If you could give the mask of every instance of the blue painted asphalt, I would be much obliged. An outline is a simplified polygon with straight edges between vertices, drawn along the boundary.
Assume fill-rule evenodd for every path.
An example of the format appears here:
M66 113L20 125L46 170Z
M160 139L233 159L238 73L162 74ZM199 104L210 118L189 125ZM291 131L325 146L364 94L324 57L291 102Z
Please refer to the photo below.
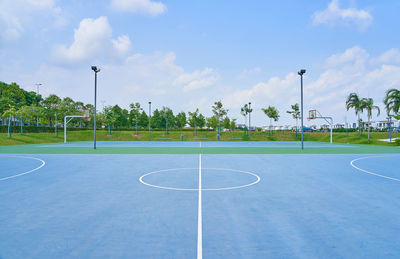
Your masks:
M364 258L400 258L400 223L400 186L397 182L362 173L349 165L350 161L366 155L202 155L202 183L204 188L227 187L252 181L252 176L239 173L232 173L208 168L228 168L252 172L262 177L260 182L247 188L219 191L203 191L203 254L204 258ZM164 169L198 167L198 155L36 155L47 162L45 166L34 173L0 182L0 258L67 258L71 257L88 258L99 257L150 258L196 258L198 191L178 191L158 189L141 184L138 179L143 174ZM198 180L195 168L150 175L146 180L154 184L186 188L197 187ZM367 170L377 170L392 177L400 177L398 170L399 155L381 155L375 158L356 161L356 165ZM1 174L7 176L38 166L40 162L23 158L11 158L6 155L0 155Z

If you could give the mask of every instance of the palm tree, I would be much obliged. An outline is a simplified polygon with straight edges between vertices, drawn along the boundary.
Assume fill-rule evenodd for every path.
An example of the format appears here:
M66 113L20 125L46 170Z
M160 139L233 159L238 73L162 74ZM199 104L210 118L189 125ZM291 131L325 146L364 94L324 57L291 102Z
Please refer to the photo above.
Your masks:
M362 106L361 105L361 100L357 94L355 93L350 93L346 101L346 109L349 110L350 108L354 108L355 110L355 112L358 118L359 133L361 136L360 114L363 110Z
M372 116L372 112L374 109L377 110L377 115L378 117L380 113L380 109L378 106L374 105L374 102L372 98L364 98L360 100L361 105L360 105L362 109L366 109L367 110L368 122L368 143L370 143L370 129L371 125L370 120Z
M386 108L388 114L392 111L397 114L399 113L400 105L400 90L396 89L392 88L394 89L389 89L386 93L386 95L384 99L385 108Z

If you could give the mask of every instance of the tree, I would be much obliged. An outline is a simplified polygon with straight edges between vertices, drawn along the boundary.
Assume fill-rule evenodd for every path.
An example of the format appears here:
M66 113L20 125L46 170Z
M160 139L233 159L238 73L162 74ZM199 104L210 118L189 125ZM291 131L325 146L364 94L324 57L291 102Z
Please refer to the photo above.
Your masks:
M8 84L1 82L0 83L0 89L1 95L0 93L1 98L5 98L9 99L11 105L15 107L17 109L22 106L26 104L25 93L25 92L27 92L20 88L18 84L14 83Z
M142 112L139 117L139 126L143 128L149 127L148 126L149 122L149 118L145 111L142 110Z
M55 113L56 113L59 111L61 100L57 95L52 94L43 100L42 104L44 108L44 113L47 118L50 127L52 126L52 122L54 117L55 117Z
M166 107L162 107L164 108L160 111L161 117L162 115L162 119L163 127L165 124L165 134L168 135L168 127L170 127L174 128L175 126L174 121L175 123L175 115L174 117L173 112L170 108Z
M245 120L245 125L247 125L247 115L252 112L252 109L248 106L250 105L246 104L242 107L241 108L241 115L244 116Z
M119 127L127 127L128 125L128 111L125 109L123 109L117 105L114 105L112 108L112 112L115 119L114 126Z
M30 106L24 105L26 106L22 106L16 113L16 115L19 119L20 121L21 131L20 129L20 134L23 134L24 132L23 128L24 126L25 119L28 119L30 115Z
M4 117L9 119L8 128L8 137L11 138L11 120L16 116L17 112L17 110L12 106L10 106L9 109L8 109L3 113L3 117Z
M394 89L389 89L386 93L384 100L385 107L388 115L392 110L395 114L399 114L400 104L400 90L396 89L392 88Z
M36 122L37 124L35 125L38 125L39 118L41 118L43 116L44 112L44 108L40 106L39 106L34 105L30 106L30 116L31 116L35 118L36 118Z
M216 117L215 116L211 116L211 117L206 118L206 126L209 128L216 129L218 126L218 122Z
M223 120L223 126L225 129L229 129L230 127L230 120L228 116L226 116Z
M181 112L177 114L175 118L175 124L178 128L182 129L187 123L186 115L185 112Z
M103 111L104 115L104 119L107 125L108 129L107 135L111 135L111 126L114 125L115 121L116 121L116 117L113 111L113 107L111 106L105 106Z
M362 98L360 102L361 109L365 109L367 111L368 121L368 143L370 143L370 129L371 125L370 120L372 116L372 112L373 110L377 110L377 115L378 117L380 113L380 109L378 106L374 105L373 99L371 98Z
M230 129L232 130L236 129L236 119L232 119L230 122Z
M270 118L270 128L271 128L270 132L272 133L272 120L276 121L274 122L278 121L280 116L278 110L274 107L269 105L267 109L263 108L262 109L266 116Z
M197 124L199 128L203 128L205 125L206 121L204 115L203 116L200 112L197 118Z
M164 121L162 115L158 109L155 109L152 116L151 117L151 127L154 128L162 128L164 124Z
M358 117L359 131L360 136L361 134L361 129L360 112L361 114L363 110L361 104L361 100L357 94L355 93L350 93L346 101L346 109L349 110L350 108L354 108L355 112L355 113Z
M221 101L216 101L218 102L214 102L214 104L212 107L212 111L218 124L218 133L220 133L220 129L222 122L223 124L223 119L226 114L227 114L228 110L223 108L223 105Z
M90 104L86 104L84 108L85 110L85 111L89 112L89 120L84 120L84 123L87 128L89 125L94 126L94 122L93 124L94 118L94 105ZM103 119L104 122L104 118L99 118L102 119ZM97 117L96 115L96 119L97 121ZM101 125L101 123L98 124Z
M188 120L189 125L193 128L194 132L196 132L196 136L197 134L197 127L204 127L205 121L205 120L204 116L200 113L198 108L194 111L196 112L188 112L189 117Z
M298 127L298 120L300 117L300 115L299 104L297 103L293 105L291 105L291 110L285 112L287 112L287 113L292 115L292 116L296 121L296 135L297 137Z
M131 125L135 124L136 128L136 135L138 135L138 128L140 112L142 109L140 105L141 104L137 102L135 103L131 103L129 107L130 107L129 118L130 123Z

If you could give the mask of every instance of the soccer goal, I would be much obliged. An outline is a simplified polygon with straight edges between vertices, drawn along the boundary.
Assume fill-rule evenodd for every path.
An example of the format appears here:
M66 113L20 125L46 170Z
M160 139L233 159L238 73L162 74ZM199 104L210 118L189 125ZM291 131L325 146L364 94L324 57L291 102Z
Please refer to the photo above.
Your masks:
M322 116L321 113L316 110L310 110L309 113L309 117L307 118L308 120L319 119L324 119L330 126L330 142L332 145L333 141L333 118L331 117Z
M67 125L72 119L77 118L82 118L87 120L91 120L90 119L89 111L85 111L83 115L69 115L64 117L64 143L67 143Z

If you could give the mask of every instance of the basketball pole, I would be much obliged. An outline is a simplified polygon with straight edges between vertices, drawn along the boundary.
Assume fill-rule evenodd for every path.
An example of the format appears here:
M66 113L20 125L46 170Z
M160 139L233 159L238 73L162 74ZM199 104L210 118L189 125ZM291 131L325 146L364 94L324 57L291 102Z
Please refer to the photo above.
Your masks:
M304 129L303 122L303 75L306 71L305 69L301 69L298 73L299 76L300 74L301 80L301 148L304 149L304 138L303 133Z

